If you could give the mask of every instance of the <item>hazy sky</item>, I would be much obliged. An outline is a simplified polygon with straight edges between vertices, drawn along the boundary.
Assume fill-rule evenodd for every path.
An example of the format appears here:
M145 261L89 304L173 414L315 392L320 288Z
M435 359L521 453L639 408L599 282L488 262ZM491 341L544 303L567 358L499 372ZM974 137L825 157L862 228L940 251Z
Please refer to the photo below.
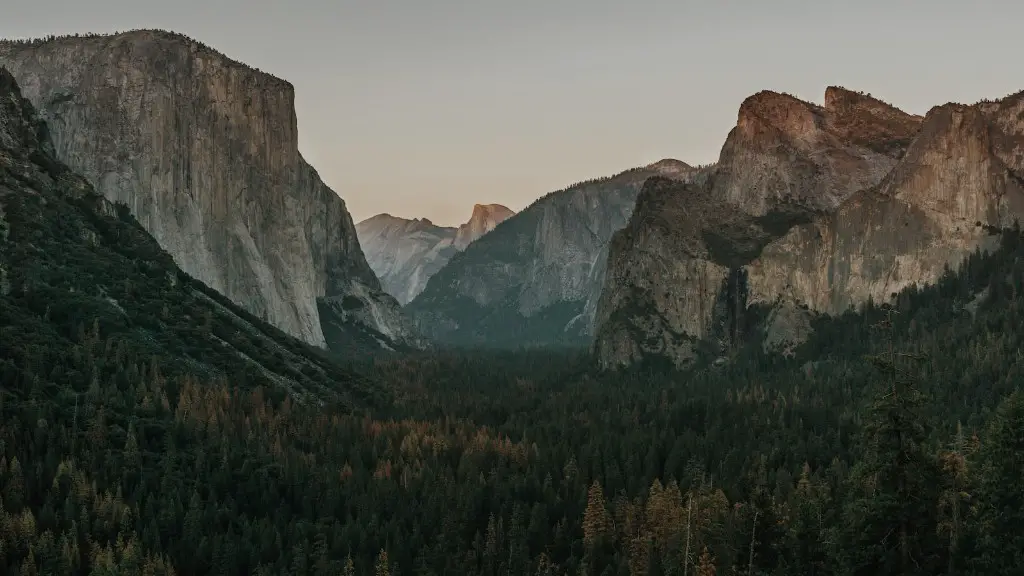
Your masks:
M473 203L502 203L518 211L543 194L574 182L670 157L696 164L714 161L743 98L763 88L786 91L819 104L829 83L863 90L917 114L946 101L972 102L1024 89L1020 35L1024 3L1010 0L930 1L660 0L343 0L0 0L0 36L11 37L148 28L168 29L188 34L239 60L294 83L302 154L346 201L356 221L380 212L409 217L428 217L440 224L457 224L468 218Z

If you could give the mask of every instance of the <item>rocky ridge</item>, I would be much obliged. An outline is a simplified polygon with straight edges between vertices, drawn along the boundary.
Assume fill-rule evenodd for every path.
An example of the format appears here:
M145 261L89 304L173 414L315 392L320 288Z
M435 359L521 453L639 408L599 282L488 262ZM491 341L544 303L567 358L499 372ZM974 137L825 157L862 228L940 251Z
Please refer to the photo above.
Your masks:
M0 41L0 65L7 66L49 126L56 156L85 178L111 202L124 203L182 269L257 316L313 345L345 348L349 330L374 335L384 347L420 343L392 297L384 293L359 248L354 226L342 199L325 185L298 151L293 87L287 82L248 67L184 36L160 31L142 30L106 36L95 35L24 42Z
M578 345L588 342L604 271L609 238L628 221L643 181L658 174L669 178L686 178L694 169L678 160L666 160L627 171L614 176L583 182L543 197L452 257L447 265L431 278L423 291L406 308L423 331L443 344L505 347L527 345Z
M458 227L443 227L435 225L428 219L405 219L386 214L379 214L356 224L358 239L368 263L380 280L384 290L395 297L404 306L423 291L429 278L444 266L454 254L462 250L514 214L509 208L496 204L475 204L470 220Z
M595 351L604 367L627 365L647 357L663 355L682 367L693 358L698 341L705 341L721 354L748 330L759 309L769 311L761 327L773 348L799 343L808 333L807 317L815 313L835 314L871 299L880 303L905 286L932 282L971 251L991 246L990 229L1007 226L1024 212L1021 183L1022 153L1021 96L970 106L951 104L934 108L924 118L906 114L871 97L831 86L821 107L785 95L763 92L748 98L740 108L737 125L728 136L719 161L684 184L653 180L646 185L630 223L613 241L599 312Z

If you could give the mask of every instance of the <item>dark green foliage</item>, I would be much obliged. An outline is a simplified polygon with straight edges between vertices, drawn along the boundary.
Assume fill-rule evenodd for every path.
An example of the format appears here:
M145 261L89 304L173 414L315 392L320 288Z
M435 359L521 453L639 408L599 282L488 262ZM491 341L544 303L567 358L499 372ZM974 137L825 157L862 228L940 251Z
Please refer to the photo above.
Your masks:
M977 525L978 545L978 555L972 567L975 573L996 576L1018 574L1024 564L1024 449L1024 393L1018 390L1008 397L1000 406L993 417L984 437L978 460L980 464L978 490L980 519Z
M974 255L933 287L908 289L896 298L890 345L872 329L888 312L876 306L815 322L815 336L791 358L766 355L756 346L738 347L724 366L701 365L684 374L642 367L616 374L596 374L584 353L561 350L438 352L356 360L343 367L254 318L183 274L123 209L118 212L40 151L0 150L0 538L0 574L424 574L509 575L730 574L773 575L1018 573L1024 546L1020 537L1024 366L1024 247L1019 230L1008 232L994 255ZM924 359L902 366L888 351L910 351ZM891 378L894 362L914 377L909 384ZM884 540L892 529L905 532L903 549ZM882 374L864 356L883 354ZM38 136L38 124L23 124L23 133Z
M452 304L444 307L445 314L444 321L450 321L460 326L459 330L446 331L439 341L441 345L449 347L483 349L487 348L504 349L547 347L569 347L582 348L586 339L577 329L566 329L570 322L583 311L585 301L571 302L562 301L539 310L529 317L522 316L515 301L500 302L484 307L466 296L451 297ZM436 310L421 310L415 305L409 312L417 314L421 330L429 330L429 324L436 321Z
M843 517L842 555L849 573L859 575L935 574L947 565L938 529L938 506L941 481L938 459L933 449L927 445L929 437L922 411L925 401L913 376L914 368L904 366L905 355L894 350L890 343L888 349L873 359L880 369L882 378L875 390L862 431L860 459L850 477L850 490ZM891 331L891 318L887 318L881 326Z
M343 309L348 310L354 310L359 309L365 306L362 300L353 296L349 295L344 297L342 301L342 305Z
M392 403L360 416L330 406L298 405L270 387L254 388L240 374L221 381L166 377L162 367L117 352L119 344L84 332L70 344L80 353L59 357L46 377L5 363L0 487L7 526L16 527L28 509L36 526L29 539L36 567L73 564L87 570L139 562L170 564L180 574L343 574L350 553L352 574L372 574L385 549L390 574L696 574L714 563L718 574L841 574L848 565L884 562L886 552L855 539L913 509L922 556L932 560L923 570L897 573L945 574L979 554L979 562L1012 562L1020 548L1012 536L989 528L1015 496L1009 480L1015 473L1014 408L989 413L1021 380L1021 336L1024 251L1010 234L1003 249L990 256L975 256L936 286L901 294L892 328L893 348L925 357L912 365L921 396L903 403L870 400L892 383L863 357L889 349L872 326L886 317L878 307L817 323L818 335L791 360L761 355L757 347L738 350L730 364L678 373L640 369L618 374L594 375L586 356L554 351L420 354L402 359L368 359L352 366L392 394ZM981 434L982 457L958 448L982 488L956 521L980 543L950 546L944 523L950 508L938 491L972 484L929 462L988 421L990 431ZM914 474L932 475L934 486L920 486L911 502L893 502L900 469L884 457L903 445L873 442L902 426L913 436ZM14 527L4 534L6 566L13 570L30 559ZM590 515L600 539L588 546L585 528L596 482L611 524ZM986 285L991 295L972 315L962 305ZM116 551L118 536L142 554L141 562ZM896 481L865 492L863 481L871 474ZM98 365L97 378L80 383L67 375L90 373Z

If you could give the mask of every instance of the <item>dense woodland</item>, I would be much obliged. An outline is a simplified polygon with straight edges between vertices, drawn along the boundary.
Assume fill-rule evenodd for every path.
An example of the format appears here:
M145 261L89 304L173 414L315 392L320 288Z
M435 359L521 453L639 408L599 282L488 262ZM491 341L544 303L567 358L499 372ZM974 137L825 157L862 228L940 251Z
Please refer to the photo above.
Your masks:
M891 303L816 321L814 338L787 355L765 355L755 338L718 361L680 373L653 364L621 373L597 373L585 351L447 351L379 357L329 358L283 334L182 273L123 207L115 209L47 153L45 128L14 92L11 77L0 75L0 573L23 575L77 574L517 575L1012 575L1024 565L1024 341L1024 238L1018 228L1004 233L997 252L973 255L933 287L906 290ZM366 350L365 335L352 334L353 352Z
M1024 297L1024 241L1014 230L994 255L975 255L934 287L906 291L892 304L817 322L815 338L791 357L766 356L754 345L737 351L725 366L699 366L685 374L644 367L626 373L596 374L583 352L446 352L348 363L348 369L385 391L353 405L302 403L247 377L202 379L123 340L132 336L68 313L46 319L70 339L11 340L15 292L0 300L0 395L0 563L10 574L253 574L720 575L1019 574L1024 562L1024 484L1024 397L1017 390L1024 379Z
M1004 233L997 252L973 255L933 287L906 290L891 303L816 321L813 339L786 355L766 355L755 338L719 361L676 372L652 363L622 373L597 373L585 350L447 351L365 358L366 340L353 337L353 358L330 358L286 336L182 273L123 207L115 209L48 155L44 128L0 73L0 574L288 575L685 576L1019 575L1024 572L1024 357L1024 239L1019 228Z

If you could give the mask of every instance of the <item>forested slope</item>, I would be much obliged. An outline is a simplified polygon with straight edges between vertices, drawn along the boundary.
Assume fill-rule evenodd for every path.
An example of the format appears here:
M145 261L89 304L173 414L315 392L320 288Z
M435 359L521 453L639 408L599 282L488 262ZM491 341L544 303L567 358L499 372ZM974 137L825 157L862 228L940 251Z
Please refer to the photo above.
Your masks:
M997 253L974 256L934 286L906 291L896 300L895 313L876 307L816 321L815 337L788 356L765 355L757 345L734 350L727 362L679 373L654 365L612 374L596 374L589 357L560 352L440 353L369 359L344 367L230 307L174 269L136 224L112 210L47 155L43 127L9 93L0 99L0 204L3 208L0 261L0 571L15 574L480 574L484 575L753 574L1019 574L1024 548L1018 528L1024 520L1024 397L1017 391L1024 378L1024 242L1018 229L1007 232Z

